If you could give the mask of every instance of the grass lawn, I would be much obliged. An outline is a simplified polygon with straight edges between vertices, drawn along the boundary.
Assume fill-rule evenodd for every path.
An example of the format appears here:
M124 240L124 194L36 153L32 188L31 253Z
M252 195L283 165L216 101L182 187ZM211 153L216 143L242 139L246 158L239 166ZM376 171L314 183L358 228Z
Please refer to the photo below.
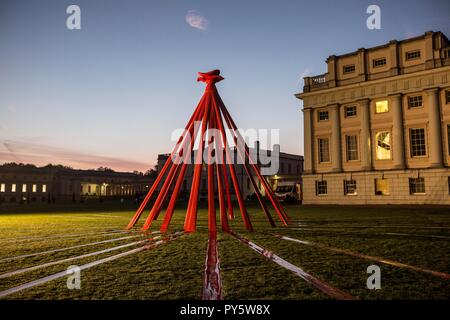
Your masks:
M249 209L255 229L253 233L246 232L239 216L231 223L232 229L309 273L330 284L362 299L450 299L450 281L429 274L396 267L276 238L272 234L278 234L393 260L419 267L450 273L450 208L362 207L313 207L289 206L285 208L293 221L289 227L270 228L259 208L254 207ZM82 207L73 209L73 212L51 206L36 208L33 213L27 213L22 207L1 209L0 218L0 291L65 270L72 265L80 265L133 249L135 245L2 278L1 274L54 261L81 255L141 240L138 232L132 233L137 237L11 260L3 260L6 258L125 237L130 234L115 232L123 230L134 212L123 208L115 209L95 208L90 210ZM81 290L68 290L65 277L6 296L7 299L201 299L203 274L208 236L206 210L202 208L199 212L198 233L189 234L155 248L131 255L84 270L81 274ZM224 299L330 299L326 295L294 274L259 255L229 235L219 233L218 240ZM366 289L367 267L374 263L381 268L381 290ZM179 209L175 213L171 226L173 231L181 230L186 210ZM160 220L155 222L153 230L158 230Z

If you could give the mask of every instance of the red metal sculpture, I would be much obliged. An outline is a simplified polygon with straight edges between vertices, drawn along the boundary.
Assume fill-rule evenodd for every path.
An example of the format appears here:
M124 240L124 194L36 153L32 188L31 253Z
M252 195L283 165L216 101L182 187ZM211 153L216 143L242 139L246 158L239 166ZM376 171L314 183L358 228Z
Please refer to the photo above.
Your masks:
M194 232L196 228L200 184L203 165L207 165L208 209L208 225L209 231L215 233L217 229L215 201L215 186L216 182L219 203L220 223L223 231L229 231L228 219L234 218L231 196L231 188L227 178L229 173L244 223L248 231L253 229L239 186L226 133L227 127L233 138L236 146L239 142L245 148L236 148L247 175L254 188L256 196L271 226L275 225L268 208L253 176L252 171L261 184L269 200L284 226L288 224L289 218L275 196L270 186L261 173L259 167L250 156L249 150L218 93L215 83L224 79L218 69L205 73L199 72L197 80L207 83L205 92L178 141L146 196L128 225L127 229L133 228L139 219L148 203L161 183L161 188L142 228L143 232L148 230L153 222L159 215L165 201L168 197L171 189L172 191L161 227L161 232L167 231L186 172L188 163L194 148L196 138L195 123L201 122L201 129L196 156L194 163L194 172L184 226L184 232ZM212 136L210 129L217 129L220 133L219 137ZM203 161L203 155L205 148L208 152L208 161ZM210 161L214 153L217 161ZM205 142L205 133L207 133L207 139Z

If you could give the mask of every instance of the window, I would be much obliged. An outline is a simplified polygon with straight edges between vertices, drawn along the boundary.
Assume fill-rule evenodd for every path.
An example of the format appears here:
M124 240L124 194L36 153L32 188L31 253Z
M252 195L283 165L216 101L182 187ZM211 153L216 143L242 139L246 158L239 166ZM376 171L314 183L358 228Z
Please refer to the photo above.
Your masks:
M425 194L425 181L423 177L418 177L420 178L409 178L409 187L410 193L411 195L418 194Z
M11 192L16 192L16 184L12 184L11 187Z
M38 185L34 184L32 186L32 191L33 193L37 192L37 186Z
M280 173L284 173L284 169L285 171L284 167L284 163L281 163L281 168Z
M46 184L43 184L42 187L42 192L45 193L47 192L47 188Z
M378 195L389 195L389 181L390 180L382 178L384 179L375 179L375 194Z
M288 174L291 174L291 165L289 162L288 167Z
M357 136L355 135L347 135L346 138L346 151L347 161L356 160L358 160L358 151Z
M421 156L425 156L426 154L425 133L425 129L423 128L414 128L410 129L410 145L411 157Z
M321 138L319 139L318 140L318 145L319 161L320 163L324 162L328 162L330 161L329 152L329 139L327 138Z
M316 195L327 195L327 181L316 181Z
M409 96L408 99L408 108L422 107L423 99L422 100L422 95L419 95L415 96Z
M318 114L318 121L325 121L329 119L329 115L328 111L319 111Z
M386 100L381 100L383 101L378 101L374 104L376 105L375 113L385 113L389 111L388 101Z
M421 56L421 51L419 50L416 50L412 51L406 52L406 60L410 60L419 59Z
M357 115L357 107L355 106L348 106L346 107L345 108L345 117L352 117Z
M27 192L27 185L26 184L22 184L22 192Z
M3 183L1 184L0 185L0 192L4 193L6 189L6 187L4 183Z
M344 195L357 195L356 180L344 180Z
M386 58L385 57L381 58L373 59L373 68L380 67L386 65Z
M375 137L376 141L376 159L381 160L386 160L391 159L391 153L390 136L390 132L384 131L380 132L377 132Z
M445 91L445 98L446 104L450 104L450 90L446 90L448 91Z
M345 65L343 68L343 73L346 74L355 72L355 65L353 64L351 65Z

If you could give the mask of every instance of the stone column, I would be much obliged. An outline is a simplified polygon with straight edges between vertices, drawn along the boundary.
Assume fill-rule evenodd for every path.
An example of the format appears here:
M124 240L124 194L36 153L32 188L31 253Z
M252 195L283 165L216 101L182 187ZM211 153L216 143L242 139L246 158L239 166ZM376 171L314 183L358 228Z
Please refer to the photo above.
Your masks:
M426 91L428 98L428 105L429 113L428 111L429 122L428 139L427 139L429 146L429 153L430 167L442 167L443 163L442 149L441 126L440 106L439 101L439 92L438 88L433 88Z
M312 112L312 108L303 108L304 127L303 125L304 131L304 173L309 174L314 173L314 168L313 135Z
M329 106L330 111L331 125L331 139L330 143L331 147L331 151L332 171L335 172L342 172L342 163L341 140L340 116L339 108L339 104L334 104Z
M391 145L393 158L394 168L397 169L405 169L405 153L404 132L403 121L402 98L402 94L395 94L390 96L390 105L389 107L392 113L393 128L392 131L392 141Z
M370 99L364 99L359 101L361 116L361 134L360 138L361 152L361 158L362 170L368 171L372 170L372 155L371 148L370 113Z

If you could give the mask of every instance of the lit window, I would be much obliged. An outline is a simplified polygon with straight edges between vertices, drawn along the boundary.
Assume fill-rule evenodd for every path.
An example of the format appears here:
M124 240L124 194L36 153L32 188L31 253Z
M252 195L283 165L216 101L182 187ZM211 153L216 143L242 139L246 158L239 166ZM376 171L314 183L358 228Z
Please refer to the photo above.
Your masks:
M378 195L389 195L389 180L387 179L375 179L375 194Z
M316 195L327 195L327 181L316 181Z
M422 95L419 95L415 96L409 96L408 99L408 108L422 107L423 99L422 100Z
M411 157L421 156L425 156L426 154L425 133L425 129L423 128L412 128L414 129L410 129L410 145Z
M319 111L318 114L318 121L325 121L329 119L329 115L328 111Z
M42 186L42 192L45 193L47 192L47 186L48 185L44 184Z
M327 138L322 138L318 139L318 148L319 158L319 162L328 162L330 161L329 152L329 139Z
M423 177L418 177L420 178L409 178L409 185L410 193L411 195L416 194L425 194L425 181Z
M378 58L373 60L373 66L374 68L379 67L386 65L386 58L384 57L382 58Z
M0 183L0 192L2 192L2 193L6 191L6 186L3 182L1 185Z
M375 112L378 113L385 113L389 111L388 102L387 100L381 100L383 101L378 101L374 104L376 104L376 108Z
M357 115L357 107L355 106L348 106L346 107L345 108L345 117L352 117Z
M26 192L27 190L27 185L26 184L22 184L22 192Z
M16 192L16 184L12 184L11 187L11 192Z
M421 56L421 51L419 50L416 50L412 51L406 52L406 60L410 60L419 59Z
M343 68L343 73L346 74L355 72L355 65L353 64L351 65L345 65Z
M344 194L347 195L357 195L356 180L344 180Z
M390 133L388 132L382 131L384 132L377 132L375 137L376 141L376 158L379 160L384 160L391 159L391 148L390 137Z
M37 192L37 186L38 185L34 184L32 186L32 191L33 193Z
M358 160L358 151L357 136L355 135L347 135L346 138L346 149L347 161L356 160Z

